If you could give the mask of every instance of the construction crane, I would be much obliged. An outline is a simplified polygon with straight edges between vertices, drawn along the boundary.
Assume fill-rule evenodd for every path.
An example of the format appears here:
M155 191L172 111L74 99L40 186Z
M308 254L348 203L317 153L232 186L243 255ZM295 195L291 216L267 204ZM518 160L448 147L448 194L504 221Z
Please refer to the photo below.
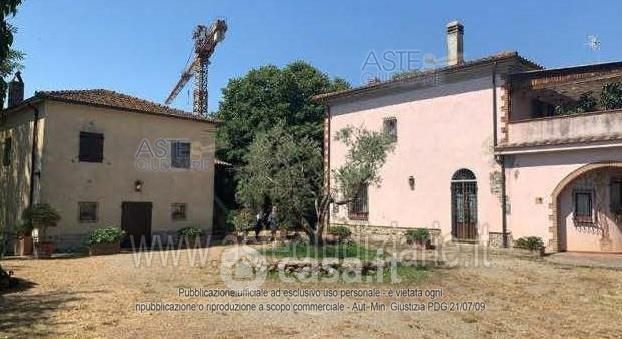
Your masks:
M175 86L168 97L165 102L168 106L174 100L193 75L195 80L193 92L193 113L202 116L207 116L208 112L208 72L209 60L219 42L224 39L227 28L225 21L218 19L209 28L203 25L198 25L193 33L194 47L194 57L181 74L181 78Z

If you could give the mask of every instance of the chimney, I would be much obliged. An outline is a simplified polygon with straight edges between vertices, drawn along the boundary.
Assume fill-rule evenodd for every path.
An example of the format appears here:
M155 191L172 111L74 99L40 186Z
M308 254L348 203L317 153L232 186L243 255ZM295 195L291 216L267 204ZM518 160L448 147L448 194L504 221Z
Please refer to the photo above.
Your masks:
M24 85L23 81L21 77L21 73L18 71L13 79L9 82L8 87L8 107L12 107L18 105L23 101L24 97Z
M462 64L464 61L464 45L463 41L464 37L464 27L459 21L454 21L447 24L447 46L448 50L447 57L447 62L448 66L452 66Z

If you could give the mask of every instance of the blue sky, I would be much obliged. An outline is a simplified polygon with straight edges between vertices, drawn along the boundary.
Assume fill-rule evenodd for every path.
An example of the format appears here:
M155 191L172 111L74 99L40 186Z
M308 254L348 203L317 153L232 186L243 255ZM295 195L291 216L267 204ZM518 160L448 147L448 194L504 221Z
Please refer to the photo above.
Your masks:
M556 67L607 61L622 60L622 47L619 38L622 34L619 16L622 11L622 2L607 1L606 5L588 1L514 1L510 4L480 1L391 1L317 0L313 1L155 0L25 0L13 23L19 28L14 47L27 53L23 75L28 97L36 90L107 88L162 103L178 78L192 48L191 32L197 24L209 24L216 18L224 18L229 26L227 37L214 54L209 74L210 96L210 110L216 110L222 89L230 78L242 76L250 69L267 64L283 65L298 59L306 60L330 75L343 77L355 85L360 84L370 71L384 78L394 63L399 68L407 67L407 62L393 54L392 63L379 60L384 69L363 67L371 52L379 59L388 51L401 51L420 61L424 55L445 56L445 24L458 18L465 26L465 53L467 60L506 50L517 50L523 55L547 67ZM191 99L188 95L189 86L182 91L173 106L187 110L191 110ZM586 45L588 35L596 35L602 43L601 51L593 52Z

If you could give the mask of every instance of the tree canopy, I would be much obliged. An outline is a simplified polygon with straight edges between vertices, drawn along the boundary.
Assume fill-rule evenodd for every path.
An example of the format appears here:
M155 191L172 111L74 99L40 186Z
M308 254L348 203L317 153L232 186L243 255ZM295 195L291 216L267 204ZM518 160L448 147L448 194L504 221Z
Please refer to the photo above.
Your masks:
M243 77L232 79L222 91L223 97L215 117L224 120L218 131L218 158L236 164L242 164L249 147L257 135L267 131L280 123L291 133L298 137L306 137L320 144L323 133L323 106L310 100L313 95L349 88L348 82L340 78L330 79L327 75L305 62L297 61L282 68L270 65L251 70Z
M290 226L302 226L316 243L321 243L322 232L329 209L330 203L346 204L354 199L362 185L380 184L379 173L394 145L392 139L385 133L350 127L337 131L335 142L343 142L348 150L344 164L333 171L333 188L331 192L324 191L324 176L321 146L309 137L296 138L283 124L278 124L273 128L260 134L250 146L245 158L246 165L241 169L237 191L237 199L247 207L256 208L267 201L278 207L281 222Z
M0 109L4 107L4 103L7 86L5 78L21 68L20 62L23 58L23 53L22 53L11 48L16 30L17 29L6 20L17 13L17 7L21 4L21 0L4 0L0 2L0 86Z

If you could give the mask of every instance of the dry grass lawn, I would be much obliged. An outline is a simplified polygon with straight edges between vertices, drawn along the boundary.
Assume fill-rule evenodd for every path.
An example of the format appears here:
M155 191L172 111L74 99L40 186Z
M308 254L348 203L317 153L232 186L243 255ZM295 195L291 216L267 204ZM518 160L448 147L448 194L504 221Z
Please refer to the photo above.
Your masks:
M492 267L468 267L430 270L421 281L407 283L411 288L443 288L445 301L484 301L487 308L482 312L406 312L346 311L342 313L302 312L287 312L282 314L271 312L238 313L222 312L162 312L140 313L135 311L135 303L150 302L214 302L207 298L191 299L176 296L178 287L225 288L218 271L213 265L217 264L223 247L210 248L210 264L200 267L191 267L184 258L191 252L184 250L175 253L182 255L179 267L157 264L158 257L151 267L135 267L131 253L110 256L47 260L9 260L2 263L3 267L14 271L17 276L26 280L20 289L0 296L0 337L25 337L42 336L65 337L241 337L420 337L427 338L458 337L469 338L473 337L620 338L622 334L622 272L604 269L570 268L532 260L503 257L493 257ZM268 289L289 288L329 288L346 289L354 286L341 283L286 284L270 279L263 287ZM331 298L303 299L281 298L235 299L236 303L299 302L340 301ZM375 299L349 298L340 300L347 305L357 301L379 301L387 304L400 298L383 296ZM363 284L355 287L389 289L397 287L390 284L375 285ZM219 297L222 302L234 300Z

